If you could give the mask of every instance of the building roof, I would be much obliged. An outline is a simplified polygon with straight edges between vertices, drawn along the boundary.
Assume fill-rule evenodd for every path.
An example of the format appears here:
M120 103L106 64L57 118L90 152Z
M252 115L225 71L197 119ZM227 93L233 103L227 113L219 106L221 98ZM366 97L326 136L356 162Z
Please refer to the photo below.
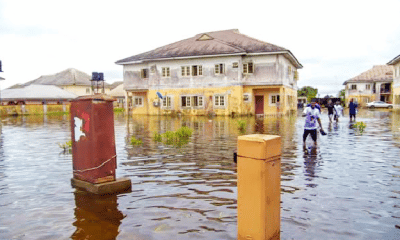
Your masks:
M198 34L194 37L183 40L143 53L119 60L115 63L120 65L144 62L149 61L171 59L179 58L202 57L221 55L236 55L259 54L264 54L279 53L283 54L298 68L302 68L302 66L290 51L284 48L252 38L240 33L236 28L231 30L217 31Z
M393 59L389 62L386 64L390 65L394 65L400 62L400 55L399 55Z
M30 85L23 88L11 89L6 89L1 92L1 99L4 100L60 100L68 100L73 99L77 97L77 95L64 90L52 85Z
M116 81L111 84L109 84L110 88L110 90L112 90L121 84L123 84L123 81Z
M125 95L124 84L122 83L116 87L109 92L109 95L115 97L125 97Z
M378 82L376 81L383 82L389 82L393 81L393 67L388 65L374 65L373 68L366 71L357 76L350 79L344 82L343 85L346 85L347 83L368 82Z
M83 72L73 68L68 68L68 69L52 75L44 75L36 79L23 84L25 86L33 84L48 85L54 85L59 86L72 85L91 86L91 76Z

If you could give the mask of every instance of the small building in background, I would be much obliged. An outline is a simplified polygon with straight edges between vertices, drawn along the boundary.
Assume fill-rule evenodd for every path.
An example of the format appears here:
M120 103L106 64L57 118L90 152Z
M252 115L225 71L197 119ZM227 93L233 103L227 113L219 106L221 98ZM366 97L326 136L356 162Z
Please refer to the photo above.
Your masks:
M28 86L33 84L40 85L53 85L58 87L64 90L72 93L78 96L89 95L93 94L93 90L91 84L91 76L83 72L73 68L69 68L53 75L44 75L34 80L21 84L15 85L10 88L15 88ZM105 92L107 95L110 91L110 86L105 83Z
M124 108L125 106L126 91L124 89L124 84L122 83L120 84L109 92L109 95L117 99L118 100L114 102L114 107L117 107Z
M399 55L393 59L389 62L387 64L393 67L393 86L392 84L393 90L393 105L394 109L400 109L400 55Z
M67 103L78 96L72 93L51 85L30 85L28 86L19 88L11 89L6 89L1 92L1 105L20 105L47 104L51 105L54 104L63 104Z
M345 86L345 91L346 107L351 99L354 99L361 107L366 106L367 102L378 101L383 101L388 103L392 103L393 99L392 85L393 79L393 67L389 65L376 65L371 69L364 72L359 75L348 80L343 83Z

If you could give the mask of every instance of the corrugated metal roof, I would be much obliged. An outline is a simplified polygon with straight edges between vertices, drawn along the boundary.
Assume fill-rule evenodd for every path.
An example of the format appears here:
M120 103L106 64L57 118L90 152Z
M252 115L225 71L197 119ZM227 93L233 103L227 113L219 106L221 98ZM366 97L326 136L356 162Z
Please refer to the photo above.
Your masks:
M64 90L52 85L30 85L23 88L11 89L6 89L1 92L1 96L2 100L35 100L39 99L42 100L51 99L68 100L73 99L77 97L77 95Z
M37 79L28 82L24 84L24 86L31 85L31 84L50 85L62 86L63 85L76 85L91 86L91 76L83 72L73 68L70 68L55 74L51 75L46 75L42 76Z
M228 30L204 33L198 34L194 37L176 42L150 51L126 58L117 61L116 64L126 64L143 61L148 61L162 59L188 57L199 56L244 54L259 53L264 53L285 52L298 68L301 68L302 66L293 55L290 51L284 48L252 38L240 33L236 28L232 30Z
M124 83L123 85L123 83L119 85L109 92L109 96L110 95L114 97L125 97Z
M400 63L400 55L399 55L393 59L389 62L386 64L390 65L394 65L398 63L399 61Z
M393 81L393 67L388 65L376 65L371 69L366 71L357 76L350 79L344 82L343 85L346 85L347 83L362 82L368 82L383 81L388 82Z

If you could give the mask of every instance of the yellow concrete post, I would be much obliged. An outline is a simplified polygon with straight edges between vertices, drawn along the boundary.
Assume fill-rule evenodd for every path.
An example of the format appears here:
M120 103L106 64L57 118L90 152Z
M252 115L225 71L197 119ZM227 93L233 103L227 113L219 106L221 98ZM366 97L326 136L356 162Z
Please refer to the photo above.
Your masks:
M281 137L274 135L253 134L238 137L237 183L238 193L237 201L238 207L238 240L255 240L280 239L280 178L281 172L280 168L281 158Z

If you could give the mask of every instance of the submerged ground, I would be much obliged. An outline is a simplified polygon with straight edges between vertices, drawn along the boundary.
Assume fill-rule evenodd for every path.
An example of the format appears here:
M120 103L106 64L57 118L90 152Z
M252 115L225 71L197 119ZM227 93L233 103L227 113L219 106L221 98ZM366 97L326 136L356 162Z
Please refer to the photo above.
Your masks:
M236 209L237 205L236 166L232 160L238 135L254 133L282 135L281 230L281 239L336 239L400 239L400 195L400 114L393 112L361 110L357 120L366 123L365 131L361 133L350 127L348 117L344 118L337 124L329 124L326 112L322 115L326 136L319 136L319 145L315 152L304 154L302 147L303 118L299 116L257 118L200 117L174 118L141 116L128 118L123 115L115 115L115 133L118 165L117 177L129 177L132 181L132 192L116 196L96 197L73 189L70 184L72 173L72 157L63 153L57 143L64 143L70 139L69 116L3 118L0 141L0 239L205 239L236 239L237 229ZM179 129L182 125L195 129L189 143L179 148L162 145L153 140L153 133ZM131 135L142 140L143 144L136 146L129 145ZM245 131L238 130L237 119L245 120L247 124Z

